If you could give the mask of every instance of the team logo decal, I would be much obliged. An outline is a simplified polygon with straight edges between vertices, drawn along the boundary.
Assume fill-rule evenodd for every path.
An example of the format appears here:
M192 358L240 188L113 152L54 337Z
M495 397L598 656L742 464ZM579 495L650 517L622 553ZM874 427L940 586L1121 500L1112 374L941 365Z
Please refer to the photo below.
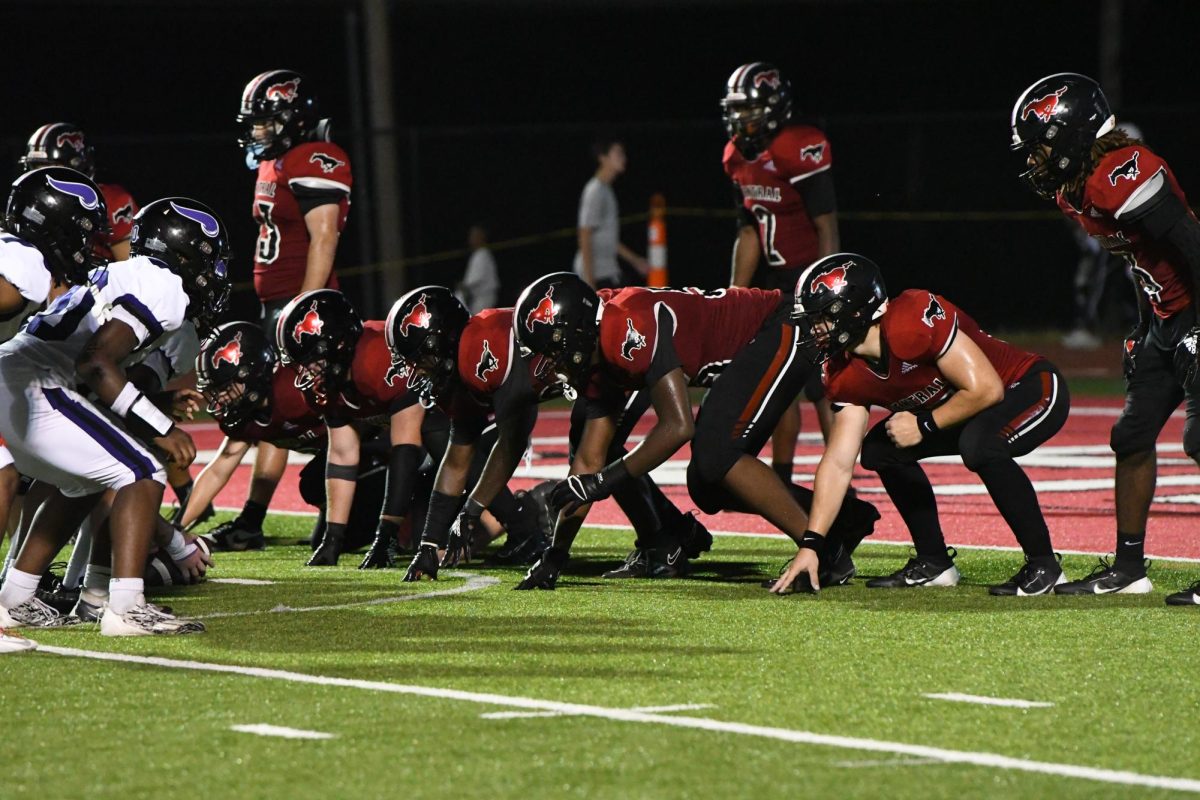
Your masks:
M1028 102L1022 109L1020 118L1026 121L1031 113L1043 122L1049 122L1056 112L1062 95L1066 92L1068 87L1064 85L1059 89L1038 99Z
M800 160L811 159L814 164L820 164L823 159L826 147L826 143L821 143L803 147L800 152Z
M480 359L476 366L475 374L478 379L487 383L487 375L491 372L498 370L499 362L490 349L488 340L485 339Z
M325 174L331 173L337 168L345 164L345 162L330 156L324 153L314 153L310 155L309 163L317 163Z
M56 189L77 198L85 209L90 210L96 209L99 205L100 200L97 191L87 184L57 179L47 176L47 182Z
M215 370L223 362L227 362L234 366L240 365L240 360L242 356L241 339L242 341L242 333L238 332L235 337L217 350L212 357L212 365Z
M822 287L835 294L839 292L848 285L846 278L848 267L854 265L852 261L828 270L815 277L810 284L810 293L814 293Z
M75 131L73 132L65 132L58 135L56 140L57 146L61 148L65 145L69 145L75 150L80 153L84 152L85 146L82 132Z
M384 378L385 382L389 387L393 386L395 380L407 378L410 371L409 367L404 361L393 361L385 374Z
M781 84L780 76L777 70L768 70L755 75L752 85L756 88L764 84L774 89L778 89Z
M209 237L216 237L219 232L219 224L216 218L212 215L200 210L181 206L172 201L171 206L177 213L186 218L198 223L201 227L202 232Z
M532 333L534 323L552 325L556 322L557 311L552 299L554 287L550 285L545 295L529 313L525 321L525 328Z
M322 332L324 322L317 311L317 301L314 300L309 310L305 313L303 317L295 326L293 332L293 338L295 342L300 343L303 335L310 335L319 336Z
M646 337L635 329L631 318L627 318L627 329L625 339L621 348L621 353L622 357L631 362L634 360L633 353L634 351L645 348L647 343Z
M401 336L406 336L410 327L419 328L429 330L431 322L431 314L428 310L426 304L426 296L423 292L410 312L405 316L400 325L399 332Z
M131 222L133 217L133 208L132 203L127 203L113 211L112 218L114 222Z
M922 320L926 325L933 328L935 319L946 319L946 314L943 308L936 298L931 295L929 304L923 313Z
M297 77L286 81L271 85L265 91L265 98L268 100L280 100L291 101L296 99L301 78Z
M1110 184L1115 187L1118 180L1123 178L1132 181L1136 181L1140 174L1140 169L1138 163L1140 152L1135 150L1131 158L1117 167L1109 173Z

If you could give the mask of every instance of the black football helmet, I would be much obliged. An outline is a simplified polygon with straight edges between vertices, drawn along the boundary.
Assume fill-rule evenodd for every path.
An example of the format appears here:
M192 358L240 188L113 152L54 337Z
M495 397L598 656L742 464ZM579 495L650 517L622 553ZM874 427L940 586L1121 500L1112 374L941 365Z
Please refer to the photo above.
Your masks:
M64 122L56 122L41 126L29 137L24 155L19 159L19 167L23 171L54 165L69 167L86 175L90 178L94 176L93 148L86 143L84 132L76 125Z
M208 206L190 198L168 197L153 202L142 208L134 218L130 244L131 254L149 257L160 261L180 277L189 299L188 315L203 332L211 329L227 305L231 289L228 277L228 265L231 255L227 230L221 221Z
M792 114L793 95L791 86L776 66L763 62L752 62L739 67L732 73L727 82L725 95L721 102L722 113L727 133L741 154L748 159L756 158L790 119Z
M448 288L437 286L426 286L412 290L395 302L386 318L385 335L391 355L393 368L389 375L407 371L409 388L415 391L427 407L446 392L456 374L458 346L461 335L470 317L468 310Z
M514 311L513 324L516 339L524 356L540 356L539 372L549 371L557 377L568 399L573 400L589 374L599 335L598 315L601 303L597 293L575 273L560 272L547 275L530 284L519 297Z
M238 428L269 403L272 392L272 381L277 359L273 346L259 325L239 320L219 326L203 344L196 361L197 388L207 399L209 412L220 422L232 428Z
M880 269L873 261L861 255L849 253L836 253L816 261L803 272L797 283L792 319L800 330L800 348L822 362L857 344L871 326L887 309L887 293Z
M291 70L269 70L258 75L247 84L243 92L237 121L244 129L238 143L247 154L247 164L275 159L296 145L313 138L326 138L328 123L319 119L318 104L307 79L299 73ZM268 128L265 136L256 139L253 129L255 125L264 125Z
M79 284L86 282L89 271L103 263L92 253L93 236L107 230L107 211L103 197L97 185L83 173L67 167L51 166L38 168L25 173L13 182L5 210L4 229L38 248L51 272L68 283Z
M338 392L348 376L358 342L363 332L363 323L348 299L339 290L319 289L306 292L293 299L279 315L276 331L276 345L281 363L294 365L297 371L295 386L306 394L316 406L323 406Z
M1033 164L1018 176L1042 197L1053 198L1060 187L1075 177L1087 163L1094 140L1115 129L1116 120L1100 87L1094 80L1076 73L1059 73L1039 80L1022 93L1013 108L1011 119L1012 149L1022 154L1027 164Z

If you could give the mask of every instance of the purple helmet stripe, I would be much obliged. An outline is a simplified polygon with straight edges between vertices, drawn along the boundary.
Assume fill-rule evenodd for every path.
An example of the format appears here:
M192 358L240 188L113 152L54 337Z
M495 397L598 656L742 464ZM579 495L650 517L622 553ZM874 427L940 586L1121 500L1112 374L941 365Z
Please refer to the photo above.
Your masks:
M88 210L95 210L99 205L99 195L95 188L89 184L63 180L59 180L47 175L47 182L56 189L62 192L76 197L84 208Z
M201 210L181 206L173 201L170 204L173 209L181 215L200 224L202 230L209 238L216 237L220 231L219 223L213 215Z

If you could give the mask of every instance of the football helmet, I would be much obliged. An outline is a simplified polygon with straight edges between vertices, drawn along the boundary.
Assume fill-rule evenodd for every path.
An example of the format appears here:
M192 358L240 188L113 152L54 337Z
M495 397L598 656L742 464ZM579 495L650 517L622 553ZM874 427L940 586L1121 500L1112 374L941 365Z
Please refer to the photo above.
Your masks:
M1022 154L1028 167L1019 177L1036 193L1042 197L1053 198L1060 187L1075 177L1085 165L1094 141L1114 129L1116 120L1099 85L1092 79L1076 73L1059 73L1039 80L1022 93L1013 108L1011 119L1012 149Z
M25 173L13 182L5 209L4 229L36 247L42 254L48 268L58 277L73 285L85 283L90 270L103 263L93 255L92 245L94 236L107 230L107 211L103 197L97 185L83 173L67 167L52 166L38 168Z
M468 310L448 288L437 286L425 286L413 290L397 300L388 313L385 328L385 337L391 354L393 370L397 373L407 371L409 388L415 391L426 407L444 394L456 374L459 339L470 317Z
M820 363L856 345L874 322L885 313L887 305L887 292L879 267L867 257L851 253L837 253L818 260L808 267L798 280L792 317L800 332L799 347L812 355Z
M363 323L348 299L341 292L331 289L317 289L298 295L281 311L276 328L276 344L281 364L293 364L297 371L295 385L318 407L324 406L340 389L347 378L358 341L363 332Z
M76 125L64 122L57 122L40 126L27 141L24 155L19 160L19 167L23 171L54 165L70 167L92 178L95 171L92 147L86 143L84 132Z
M524 356L541 356L541 362L537 368L539 375L549 372L556 377L568 399L573 400L585 381L590 370L598 339L600 300L596 292L581 278L573 273L560 272L546 275L529 285L518 298L513 317L514 334Z
M238 428L246 422L270 400L273 375L277 360L273 346L259 325L239 320L219 326L203 344L196 361L197 388L208 401L208 411L219 421L232 428Z
M296 145L318 135L324 127L319 119L317 99L310 89L308 80L300 73L290 70L277 69L264 72L254 77L244 89L237 121L244 129L238 143L247 154L247 163L271 160L278 157ZM266 127L265 134L256 137L254 131L256 125Z
M206 205L190 198L168 197L153 202L142 208L134 218L130 244L131 254L149 257L160 261L181 278L184 290L189 298L188 315L202 331L210 330L226 308L231 290L228 278L228 264L231 258L228 233L220 218Z
M721 102L723 120L729 137L743 156L749 159L756 158L767 146L771 140L791 118L793 97L791 85L776 66L763 62L752 62L739 67L732 73L727 82L725 95Z

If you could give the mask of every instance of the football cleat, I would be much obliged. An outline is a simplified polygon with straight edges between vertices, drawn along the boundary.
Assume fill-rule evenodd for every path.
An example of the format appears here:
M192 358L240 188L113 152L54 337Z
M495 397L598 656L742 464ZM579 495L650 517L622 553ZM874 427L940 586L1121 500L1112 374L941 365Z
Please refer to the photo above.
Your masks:
M0 654L5 653L22 652L36 649L37 644L33 641L16 634L9 633L0 628Z
M623 564L617 568L604 573L602 577L612 579L637 578L672 578L681 576L686 573L687 559L681 546L675 545L670 547L647 549L636 549L629 554Z
M265 546L265 537L260 529L254 529L241 523L240 518L222 523L203 536L213 549L238 552L249 550L262 550Z
M34 597L9 610L0 606L0 629L25 627L40 628L56 628L77 625L81 621L76 617L64 614Z
M100 623L104 610L104 604L97 605L90 602L81 595L71 613L83 623Z
M569 561L568 552L550 547L545 551L537 562L531 566L522 580L514 589L519 590L555 590L561 570Z
M836 543L836 549L832 558L821 555L818 571L818 579L822 588L837 586L848 585L857 572L856 567L849 553L840 543ZM808 593L814 591L806 574L801 573L795 579L788 593ZM770 589L778 582L778 578L763 580L760 584L761 588ZM791 562L787 562L780 571L780 576L786 571Z
M1117 562L1111 563L1100 557L1099 562L1088 577L1078 581L1061 583L1054 588L1055 593L1067 595L1123 594L1146 594L1152 591L1153 586L1146 573L1147 562L1137 566Z
M536 562L548 545L548 541L539 530L535 534L521 538L515 538L511 532L508 534L503 547L485 558L485 563L493 565L524 565Z
M710 552L713 542L713 537L707 529L697 518L694 512L682 516L679 522L671 526L672 530L667 533L674 535L682 546L687 559L692 560L699 558L703 552Z
M989 594L996 596L1035 596L1053 593L1056 586L1067 583L1059 562L1062 558L1056 555L1052 558L1032 560L1028 559L1020 570L1006 582L989 587Z
M313 567L337 566L343 547L343 536L332 533L331 529L327 528L321 543L306 562L306 566Z
M100 633L105 636L181 635L205 632L206 628L202 622L173 615L165 609L144 601L118 616L111 608L105 607L100 622Z
M1200 605L1200 581L1197 581L1185 589L1167 596L1166 601L1167 605L1180 606L1185 606Z
M912 558L899 570L889 575L867 581L866 587L873 588L949 587L957 585L961 577L953 562L956 552L954 548L947 548L947 560L916 556Z
M69 614L80 594L80 588L70 589L66 588L60 576L52 571L57 568L65 570L66 564L62 562L56 562L50 566L40 580L36 594L37 598L62 614Z
M412 582L419 581L423 576L427 576L432 580L436 580L440 563L437 546L432 543L422 543L419 547L403 578L403 582Z

